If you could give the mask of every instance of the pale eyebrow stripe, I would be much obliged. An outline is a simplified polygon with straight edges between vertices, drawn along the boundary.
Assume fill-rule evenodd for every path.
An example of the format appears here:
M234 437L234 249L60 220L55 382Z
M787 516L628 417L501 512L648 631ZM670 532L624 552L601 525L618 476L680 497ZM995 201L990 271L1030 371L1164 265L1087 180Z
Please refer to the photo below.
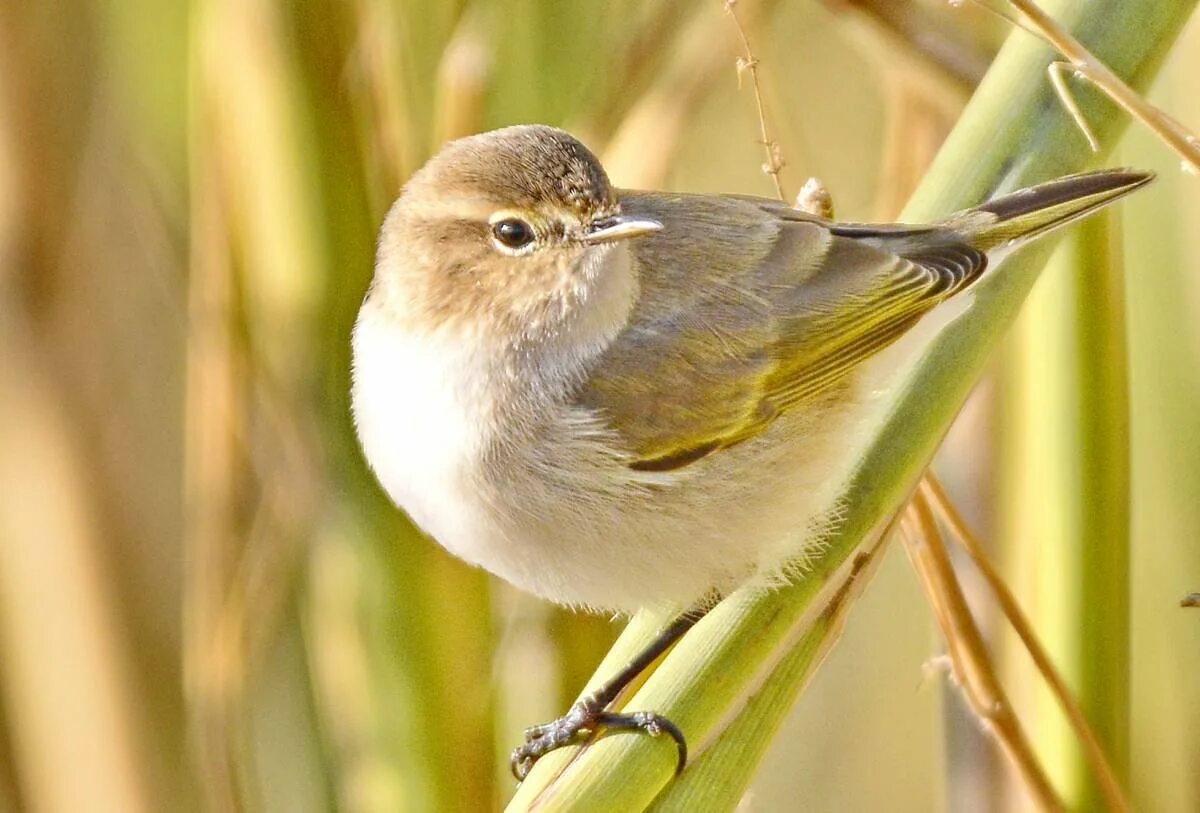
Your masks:
M415 218L424 220L445 219L467 219L487 222L498 213L511 213L515 216L527 216L538 220L558 222L565 224L572 222L575 218L574 212L555 207L549 211L543 209L525 210L505 205L497 200L484 197L468 195L418 199L410 202L408 210Z
M476 219L486 221L490 216L504 207L494 200L473 196L452 197L424 198L409 203L409 213L420 219Z

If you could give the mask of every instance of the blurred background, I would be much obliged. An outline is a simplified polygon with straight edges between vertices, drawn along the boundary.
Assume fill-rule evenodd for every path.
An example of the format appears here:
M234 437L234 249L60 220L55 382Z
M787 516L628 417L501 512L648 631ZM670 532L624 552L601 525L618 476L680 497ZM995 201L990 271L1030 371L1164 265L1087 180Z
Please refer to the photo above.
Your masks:
M720 2L513 0L101 0L0 3L0 810L486 811L501 808L513 789L506 758L524 726L562 712L620 628L619 620L578 616L529 599L457 562L414 532L381 495L359 455L348 418L348 332L371 273L374 232L404 179L446 138L531 120L566 126L597 150L618 185L769 194L750 88L739 88L737 35ZM1099 682L1108 710L1096 724L1139 810L1200 810L1200 612L1178 607L1200 577L1200 180L1135 125L1115 161L1159 170L1161 178L1089 239L1112 249L1097 283L1116 322L1092 334L1078 296L1095 280L1064 257L1050 267L1023 320L960 419L938 462L944 479L991 547L1071 680ZM986 12L927 1L743 0L736 6L755 47L789 194L818 174L845 219L894 218L1010 26ZM932 662L940 649L918 586L897 547L853 614L846 635L796 706L745 801L746 810L1003 810L1021 806L1008 773ZM979 606L1033 739L1059 782L1072 782L1073 747L1018 650L985 602ZM1200 25L1193 19L1151 95L1192 128L1200 127ZM1102 483L1081 519L1056 500L1049 480L1092 483ZM1094 549L1103 549L1105 589L1078 592ZM1104 448L1082 459L1069 439L1081 424ZM1105 656L1088 667L1085 641L1098 640Z

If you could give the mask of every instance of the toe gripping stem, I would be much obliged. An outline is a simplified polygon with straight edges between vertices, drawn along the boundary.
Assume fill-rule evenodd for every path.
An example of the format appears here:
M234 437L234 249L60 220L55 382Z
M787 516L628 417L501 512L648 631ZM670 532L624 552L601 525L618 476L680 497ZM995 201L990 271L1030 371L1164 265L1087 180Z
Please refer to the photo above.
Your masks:
M622 691L628 686L703 616L707 609L706 604L692 609L679 616L667 627L620 672L594 692L572 705L565 715L547 723L531 727L525 731L525 742L513 751L510 764L514 776L520 781L525 779L538 759L549 752L575 742L585 735L597 733L602 729L616 731L634 731L656 736L667 734L676 743L678 754L676 774L681 773L687 764L688 750L685 736L673 722L659 714L647 711L620 713L607 711Z

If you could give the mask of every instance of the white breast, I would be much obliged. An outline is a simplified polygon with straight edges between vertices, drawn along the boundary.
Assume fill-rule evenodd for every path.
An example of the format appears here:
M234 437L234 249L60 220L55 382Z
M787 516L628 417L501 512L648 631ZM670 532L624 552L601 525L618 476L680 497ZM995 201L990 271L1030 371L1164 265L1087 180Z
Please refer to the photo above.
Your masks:
M366 458L388 494L422 529L453 551L457 540L469 539L478 529L472 480L486 437L490 405L487 393L479 386L480 376L471 376L472 364L463 348L434 334L422 335L405 330L369 302L364 305L355 328L352 403L356 427ZM454 550L467 559L466 551Z

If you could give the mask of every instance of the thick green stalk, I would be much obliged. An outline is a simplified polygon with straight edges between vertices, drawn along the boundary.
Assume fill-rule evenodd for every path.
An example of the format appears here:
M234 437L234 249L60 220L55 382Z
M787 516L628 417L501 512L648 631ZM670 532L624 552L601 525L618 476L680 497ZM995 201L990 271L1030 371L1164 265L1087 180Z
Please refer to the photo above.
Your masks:
M1135 710L1131 746L1134 762L1131 793L1135 810L1200 810L1200 782L1196 781L1196 766L1200 764L1200 739L1195 721L1200 719L1200 693L1195 692L1195 678L1200 672L1200 626L1194 609L1176 609L1177 600L1200 585L1200 547L1196 543L1200 516L1200 416L1200 331L1196 319L1200 272L1200 220L1197 216L1197 183L1143 131L1126 140L1128 160L1144 165L1153 161L1162 175L1155 195L1142 206L1124 211L1130 344L1133 499L1133 689ZM1200 122L1200 100L1188 84L1200 75L1200 29L1194 19L1172 58L1172 74L1178 78L1161 97L1188 122Z
M800 670L778 669L794 648L812 648L835 630L815 623L850 572L852 557L904 502L977 377L993 346L1011 323L1035 279L1048 247L1031 250L980 284L970 309L941 333L916 365L899 373L888 397L886 417L858 459L841 497L846 519L807 574L788 588L768 594L739 593L722 603L687 636L629 703L628 708L657 710L680 724L698 754L710 746L757 751L770 736L817 661ZM903 216L907 221L927 220L980 201L994 193L1082 168L1095 159L1044 81L1050 52L1025 34L1017 32L1002 51ZM541 761L509 807L516 811L536 805L539 811L645 809L671 780L675 754L670 742L620 734L598 739L558 777L571 753L557 753ZM1145 87L1194 6L1193 0L1088 0L1072 3L1069 17L1058 2L1049 7L1069 29L1136 86ZM698 762L686 785L706 784L724 799L730 786L747 784L755 761L731 759ZM1111 145L1126 121L1113 107L1089 92L1079 93L1081 105L1104 145ZM645 639L651 619L636 620L601 667L601 675ZM756 726L736 726L739 714L758 719ZM664 806L672 802L673 785L657 801ZM737 730L738 742L722 740L722 732Z
M383 212L372 208L373 184L402 168L389 166L365 142L346 137L382 125L346 90L348 74L363 70L362 37L372 38L370 47L388 52L393 38L408 35L421 44L402 49L413 74L434 74L458 13L449 5L415 4L403 22L414 30L396 31L371 28L380 19L395 23L387 8L314 0L288 8L289 30L295 39L295 78L302 93L314 148L306 163L318 169L319 197L325 204L322 221L310 230L328 235L321 258L332 271L323 277L323 317L314 324L314 341L324 351L326 378L310 392L320 409L326 452L339 474L315 547L305 599L307 644L335 782L338 808L386 812L400 808L466 811L497 804L492 767L494 706L490 684L477 676L491 673L494 642L489 586L485 574L442 555L387 503L364 465L349 421L349 337L360 299L346 291L364 291L373 265L374 233ZM419 159L421 145L388 143L411 160ZM381 72L354 82L408 80ZM405 97L405 102L433 109L435 101ZM389 187L380 192L389 202L397 189ZM434 84L425 95L443 93L443 86ZM427 122L430 117L413 114L411 122Z
M1074 692L1120 777L1127 777L1129 706L1129 473L1127 371L1124 337L1124 308L1119 263L1114 263L1107 212L1090 220L1069 235L1055 255L1018 331L1019 348L1004 393L1012 420L1004 435L1002 472L1006 487L1007 549L1014 550L1033 580L1032 617L1063 678ZM1043 758L1071 810L1100 809L1099 790L1075 738L1049 693L1039 692L1034 727Z

